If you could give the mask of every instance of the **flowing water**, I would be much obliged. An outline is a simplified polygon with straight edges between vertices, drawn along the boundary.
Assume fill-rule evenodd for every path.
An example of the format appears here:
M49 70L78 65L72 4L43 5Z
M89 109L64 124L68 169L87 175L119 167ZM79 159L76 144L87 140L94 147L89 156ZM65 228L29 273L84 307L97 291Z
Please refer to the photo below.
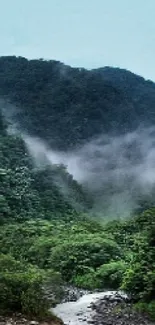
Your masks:
M100 299L102 299L106 296L112 296L116 294L116 292L112 291L107 291L105 292L101 292L83 295L82 297L75 302L67 302L58 304L53 310L56 315L63 320L64 324L67 325L86 325L91 319L91 315L93 311L91 309L91 303L95 302Z

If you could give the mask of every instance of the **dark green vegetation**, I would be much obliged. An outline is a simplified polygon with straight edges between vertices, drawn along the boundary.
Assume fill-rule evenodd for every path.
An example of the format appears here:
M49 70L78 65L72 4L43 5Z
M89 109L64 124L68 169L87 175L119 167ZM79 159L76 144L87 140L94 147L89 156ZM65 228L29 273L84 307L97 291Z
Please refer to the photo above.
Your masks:
M20 137L7 134L5 122L1 116L0 121L0 308L1 312L10 312L19 311L30 316L43 317L48 316L48 308L60 299L62 292L62 283L70 283L80 287L91 289L121 288L131 294L138 303L136 307L148 312L154 318L155 276L155 208L149 209L141 214L125 221L104 222L100 224L87 216L87 209L91 204L90 199L83 189L67 172L63 166L50 166L46 164L41 168L36 168L26 149L24 142ZM66 67L58 62L31 61L21 58L0 58L0 91L3 98L4 109L15 118L14 113L9 106L5 106L8 101L15 103L19 109L17 116L19 124L33 134L40 136L50 142L54 140L54 145L60 148L69 148L76 145L102 131L106 131L113 127L116 132L118 121L122 120L122 131L129 127L133 116L135 123L143 115L148 103L155 103L154 84L124 71L119 71L121 78L114 78L114 70L106 69L104 75L101 70L89 72L85 70L73 69ZM67 184L67 196L58 188L58 181ZM52 293L50 302L45 293L49 286ZM147 116L153 123L154 117L153 112ZM77 208L79 203L82 207L80 212ZM122 88L126 80L126 89ZM131 116L126 119L126 112ZM146 99L149 91L149 100ZM130 87L132 82L134 89Z
M31 134L47 140L54 147L64 150L74 147L103 132L109 132L118 133L132 130L141 123L155 123L155 114L153 108L155 105L155 86L153 82L147 81L140 77L122 69L106 68L88 71L84 69L72 68L57 61L30 60L20 57L0 57L0 94L1 98L9 101L17 107L19 111L6 107L9 115L15 118L15 121L19 121L23 129Z

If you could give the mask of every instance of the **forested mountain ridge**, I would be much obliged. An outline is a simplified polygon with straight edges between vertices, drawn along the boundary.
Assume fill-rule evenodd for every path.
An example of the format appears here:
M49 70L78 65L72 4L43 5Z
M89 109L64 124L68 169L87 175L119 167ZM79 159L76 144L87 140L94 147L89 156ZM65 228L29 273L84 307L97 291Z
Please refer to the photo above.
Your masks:
M50 147L67 151L78 146L103 133L119 134L135 128L140 123L154 124L155 87L153 83L121 69L106 68L89 71L82 69L73 69L57 61L29 60L24 58L8 57L0 57L0 89L2 116L0 116L0 313L21 312L29 317L34 317L43 319L53 317L48 313L49 308L59 301L63 294L62 284L71 284L84 288L105 290L105 288L122 289L131 294L139 309L155 318L154 310L155 282L155 241L155 209L152 208L127 220L117 219L114 211L112 222L105 221L104 209L102 213L102 224L89 217L89 211L93 198L84 189L67 171L64 165L54 165L48 161L38 167L30 153L21 133L36 136L46 141ZM132 143L117 138L106 143L107 151L100 152L95 149L95 157L102 160L105 155L107 159L106 165L115 170L119 186L121 174L117 174L119 168L124 174L124 168L133 170L133 166L127 163L133 159L131 150L129 157L126 151L122 157L120 151L125 143L132 148ZM152 153L153 139L149 148L150 137L146 142L150 152L144 150L142 158L137 150L135 156L136 163L148 154ZM138 176L142 179L144 167L150 167L146 159L146 165L140 163L140 172ZM19 129L19 133L9 131L8 122ZM50 285L52 292L50 299L45 294L45 290ZM138 135L138 146L140 137L142 148L146 133ZM118 154L121 159L121 165L114 165ZM131 186L131 179L136 177L132 172L126 187ZM108 169L103 176L109 178ZM111 196L115 189L110 185ZM153 178L154 172L149 175L149 180ZM91 149L89 153L87 160L91 159ZM109 190L109 182L106 187L105 192ZM115 152L116 143L119 150ZM138 189L131 187L130 191ZM80 205L81 210L77 209ZM153 204L155 199L153 195Z
M155 84L150 81L146 81L142 78L128 71L121 69L108 67L101 69L89 70L78 68L72 68L57 61L30 60L20 57L0 57L0 94L2 98L8 100L18 108L15 112L11 112L12 116L19 122L23 129L31 134L47 140L54 147L61 149L67 149L75 147L102 133L112 132L117 133L131 131L141 123L154 123L155 119L154 106L155 108Z
M86 194L81 187L66 170L64 166L50 165L46 162L42 167L37 168L33 160L28 151L23 139L18 135L9 135L1 117L0 144L0 181L1 185L0 194L0 212L1 222L16 221L24 220L32 218L38 218L43 216L48 219L60 217L65 218L66 214L69 215L76 214L76 210L82 209L83 211L92 205ZM62 186L64 190L60 190Z
M41 256L44 251L41 247L42 239L46 246L45 251L49 254L52 247L56 246L56 242L60 234L61 229L69 228L72 223L83 218L79 214L79 205L83 212L90 203L86 193L84 193L82 188L66 170L64 166L50 165L46 162L42 167L37 167L29 152L23 139L19 135L15 135L8 134L6 121L0 115L0 123L1 127L0 132L0 314L8 315L21 312L31 319L32 317L40 320L49 321L49 324L62 324L59 320L49 312L49 308L62 294L62 282L60 272L54 271L53 267L45 267L46 262ZM49 286L49 282L52 289L52 299L49 301L46 296L43 287ZM38 247L33 247L32 243L35 238L40 241L40 235L43 236ZM37 257L35 250L40 250L41 255ZM49 238L47 238L46 229L49 234ZM30 256L30 260L27 254L29 250ZM37 266L38 262L42 264Z

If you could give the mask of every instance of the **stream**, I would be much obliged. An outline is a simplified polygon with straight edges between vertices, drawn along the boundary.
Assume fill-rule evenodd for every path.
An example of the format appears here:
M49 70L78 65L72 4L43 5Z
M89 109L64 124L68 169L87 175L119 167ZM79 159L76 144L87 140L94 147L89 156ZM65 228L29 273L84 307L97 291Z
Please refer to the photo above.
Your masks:
M93 310L91 308L91 304L94 303L99 300L104 298L105 296L108 297L113 296L117 293L114 291L107 291L105 292L100 292L88 294L85 294L76 301L74 302L66 302L58 304L52 311L60 318L62 319L65 325L83 325L91 323L91 315L93 314Z

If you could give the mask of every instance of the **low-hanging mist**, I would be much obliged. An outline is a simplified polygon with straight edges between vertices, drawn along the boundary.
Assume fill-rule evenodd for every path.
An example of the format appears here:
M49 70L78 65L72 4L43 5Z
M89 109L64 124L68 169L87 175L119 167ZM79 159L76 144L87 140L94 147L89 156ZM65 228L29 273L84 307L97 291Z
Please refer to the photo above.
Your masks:
M86 144L78 150L67 152L54 151L42 140L28 136L24 136L25 141L31 154L34 158L39 167L47 161L52 164L64 164L70 174L92 194L94 198L94 204L91 213L106 217L126 217L130 215L136 210L149 201L152 205L155 197L155 127L149 128L139 128L133 132L115 137L107 135L102 135L96 139Z
M62 164L66 166L67 170L86 190L93 198L93 207L90 213L109 218L122 217L130 216L134 212L154 204L155 194L155 127L140 127L133 132L128 133L115 136L103 134L91 141L87 141L79 150L65 151L58 151L54 150L42 139L33 137L29 134L25 134L14 116L17 109L11 106L6 115L6 110L1 110L9 123L8 133L20 134L25 142L31 155L34 159L35 164L40 168L46 164L57 165ZM57 175L55 181L64 195L71 201L74 207L77 207L77 203L66 183ZM80 208L78 202L78 209Z

